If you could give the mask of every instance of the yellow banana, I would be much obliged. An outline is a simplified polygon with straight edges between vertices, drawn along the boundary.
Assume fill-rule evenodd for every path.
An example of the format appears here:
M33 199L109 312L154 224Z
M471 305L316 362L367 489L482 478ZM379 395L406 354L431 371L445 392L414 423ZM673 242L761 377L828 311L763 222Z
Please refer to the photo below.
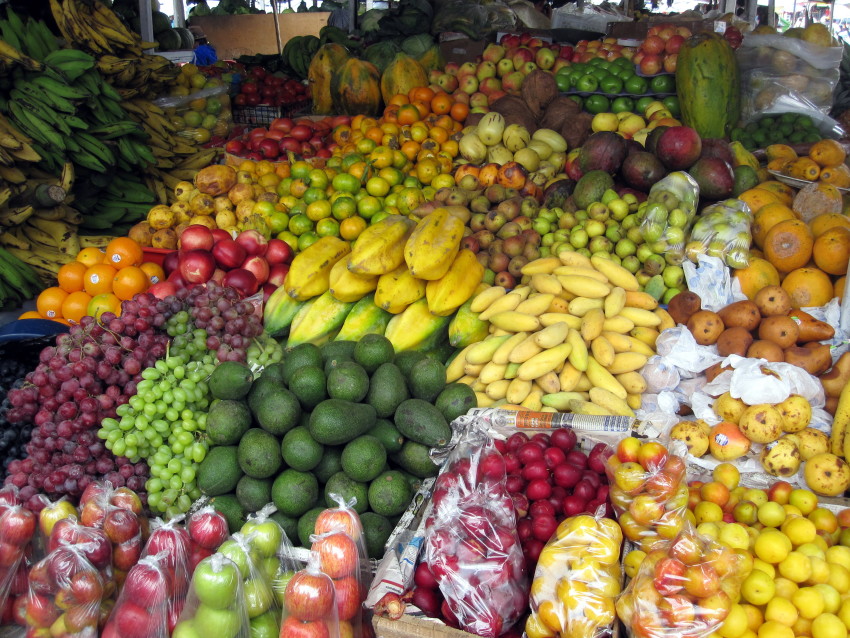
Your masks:
M612 393L624 401L628 393L625 389L614 376L593 357L589 357L586 375L594 387L601 387Z

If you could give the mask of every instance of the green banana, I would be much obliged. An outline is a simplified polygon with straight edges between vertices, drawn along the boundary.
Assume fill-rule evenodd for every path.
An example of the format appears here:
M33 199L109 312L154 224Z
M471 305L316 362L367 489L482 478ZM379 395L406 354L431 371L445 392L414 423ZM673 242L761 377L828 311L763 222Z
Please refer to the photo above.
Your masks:
M90 93L85 90L51 78L41 75L36 75L31 78L31 83L39 87L48 92L66 99L73 100L85 99L90 97Z

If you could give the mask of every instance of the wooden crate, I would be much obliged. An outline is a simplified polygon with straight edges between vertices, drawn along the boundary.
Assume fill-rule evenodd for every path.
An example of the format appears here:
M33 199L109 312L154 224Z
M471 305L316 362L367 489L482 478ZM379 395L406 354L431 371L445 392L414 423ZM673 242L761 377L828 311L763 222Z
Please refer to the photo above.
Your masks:
M205 16L192 18L192 24L200 27L210 43L216 50L219 59L234 59L243 55L266 54L278 54L278 48L274 22L274 15L269 13L219 16ZM320 29L327 24L331 12L312 12L304 13L279 14L278 19L282 47L292 37L310 35L318 36Z

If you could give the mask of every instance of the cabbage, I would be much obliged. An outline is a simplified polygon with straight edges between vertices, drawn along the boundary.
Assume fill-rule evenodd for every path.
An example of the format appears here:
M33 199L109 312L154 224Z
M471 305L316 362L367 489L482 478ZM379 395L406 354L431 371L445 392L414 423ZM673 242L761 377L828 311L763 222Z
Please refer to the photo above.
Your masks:
M359 29L365 33L379 30L379 20L385 15L386 11L378 9L371 9L363 13L359 18Z
M408 55L418 60L433 46L434 42L433 38L428 34L420 34L406 38L401 45L401 49Z
M391 39L379 42L366 48L363 55L363 58L375 65L382 74L387 66L391 63L394 58L402 49L396 41Z

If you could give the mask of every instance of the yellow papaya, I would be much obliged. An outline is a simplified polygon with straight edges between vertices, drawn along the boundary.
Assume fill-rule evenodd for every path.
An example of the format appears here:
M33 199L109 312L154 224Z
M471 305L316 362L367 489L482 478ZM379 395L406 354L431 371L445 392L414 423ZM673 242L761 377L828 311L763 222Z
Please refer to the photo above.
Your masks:
M438 280L429 281L426 287L426 297L430 311L437 316L446 316L451 314L471 297L482 280L484 275L484 269L474 253L466 248L458 252L446 274Z
M412 274L416 277L427 280L438 280L446 274L459 250L460 242L463 236L464 222L456 216L452 215L446 208L439 207L420 221L407 241L404 251L404 258Z
M328 43L319 48L310 63L308 71L308 81L311 91L313 103L313 112L317 114L328 114L333 113L333 103L331 91L331 81L336 70L340 68L348 57L348 51L341 45L334 43Z
M447 328L450 321L449 317L441 317L433 315L428 308L427 300L423 298L412 304L403 312L393 317L388 324L384 335L393 345L396 352L408 350L424 351L433 348L444 340L447 335Z
M297 313L304 302L297 301L287 294L285 288L281 286L273 292L265 303L263 309L263 318L264 328L267 333L273 337L285 334Z
M332 339L337 333L343 324L354 303L340 302L331 295L329 290L313 301L305 315L301 317L297 325L293 324L287 343L287 348L292 348L303 343L311 343L315 345L321 345Z
M381 109L380 73L374 65L366 61L355 58L349 58L335 72L331 81L330 90L336 112L340 114L357 115L355 114L378 115Z
M348 266L351 271L357 274L379 276L391 272L404 263L404 252L406 244L414 226L412 221L400 215L391 215L369 226L359 235L352 250L351 259Z
M378 282L378 277L374 276L356 274L348 268L351 258L351 253L348 256L338 261L331 270L329 277L329 289L331 293L338 301L347 302L356 302L375 289Z
M402 312L411 304L425 296L426 281L413 277L404 262L398 268L381 276L378 280L375 295L375 305L393 314L398 314Z
M383 335L392 315L374 304L374 295L370 294L365 296L352 307L335 338L336 341L358 341L367 334L379 334Z
M426 50L424 54L418 58L418 61L426 73L436 69L444 69L446 65L445 60L438 44L434 44L433 46Z
M388 104L394 95L400 94L406 96L414 88L428 86L427 74L421 65L415 59L404 53L399 53L381 75L381 91L384 102Z
M478 313L471 311L472 297L457 310L448 327L449 337L449 343L456 348L463 348L467 346L484 340L489 335L489 322L485 320L481 320Z
M292 262L284 283L287 294L297 301L303 301L322 294L329 289L329 279L331 268L351 251L348 242L332 236L327 236L321 238L295 257Z

